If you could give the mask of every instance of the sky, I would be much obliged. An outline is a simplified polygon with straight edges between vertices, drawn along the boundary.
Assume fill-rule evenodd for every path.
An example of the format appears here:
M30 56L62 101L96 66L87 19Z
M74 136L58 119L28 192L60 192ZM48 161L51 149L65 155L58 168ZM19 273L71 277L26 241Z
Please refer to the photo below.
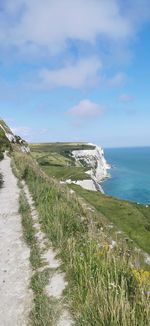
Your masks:
M150 146L150 0L32 0L0 0L0 117L7 122L14 132L30 142L75 141L91 142L106 147Z

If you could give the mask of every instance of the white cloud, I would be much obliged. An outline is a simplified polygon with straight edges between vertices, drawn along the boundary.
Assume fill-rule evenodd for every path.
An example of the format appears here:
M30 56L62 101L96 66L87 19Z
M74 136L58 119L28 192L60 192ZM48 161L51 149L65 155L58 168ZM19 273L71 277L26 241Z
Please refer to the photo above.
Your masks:
M139 22L140 15L146 20L145 14L142 15L144 3L148 3L147 0L143 0L141 8L139 1L137 6L133 5L128 7L131 9L125 15L125 10L121 8L122 1L114 0L75 0L20 0L5 0L0 17L0 40L3 45L11 45L21 49L25 48L39 51L42 46L46 52L47 48L50 52L61 51L63 47L67 46L67 40L78 40L92 43L97 40L97 37L102 36L110 40L127 40L134 33L135 23ZM139 15L134 15L136 11ZM131 0L131 3L136 2ZM141 10L138 10L140 6Z
M85 99L81 101L80 100L79 104L78 104L70 109L68 112L69 114L78 119L84 119L88 118L95 117L103 113L103 107L100 105L96 103L89 100L90 99Z
M127 78L126 74L122 73L118 73L112 77L109 81L109 85L112 87L118 87L123 83L125 82Z
M124 93L120 95L119 98L120 101L126 103L131 102L135 99L134 98L131 94Z
M6 0L0 2L0 42L1 60L7 61L12 60L22 59L26 62L33 63L33 57L36 61L38 67L48 67L50 56L55 54L54 58L51 58L51 65L53 68L53 62L58 68L58 59L60 68L55 70L43 69L40 74L40 86L45 88L58 87L66 87L79 88L94 85L97 81L98 75L98 71L101 67L101 61L98 56L105 59L108 55L106 62L109 60L114 63L116 57L126 58L126 53L129 53L128 48L129 42L144 22L148 20L150 16L150 0L144 0L69 0ZM117 74L109 84L114 87L120 85L125 77L121 74ZM74 64L69 64L62 68L62 61L70 56L75 59L83 57ZM87 59L84 57L89 55L98 54L94 57ZM29 80L35 71L31 70L31 74L29 74ZM107 48L107 52L102 50Z
M64 67L57 70L53 70L43 69L39 74L39 82L37 85L37 87L46 89L56 87L69 87L74 88L76 89L90 86L94 86L97 84L98 80L98 73L102 65L99 59L95 57L91 57L84 59L80 60L74 64L68 64Z

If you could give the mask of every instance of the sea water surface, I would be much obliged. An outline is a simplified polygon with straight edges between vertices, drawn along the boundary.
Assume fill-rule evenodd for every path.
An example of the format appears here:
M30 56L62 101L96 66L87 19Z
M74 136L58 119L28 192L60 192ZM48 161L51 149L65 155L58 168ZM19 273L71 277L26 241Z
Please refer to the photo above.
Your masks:
M105 157L107 161L111 166L110 175L111 173L111 178L104 181L102 184L103 189L106 194L131 201L138 202L144 204L150 204L150 147L145 147L141 148L127 148L105 149Z

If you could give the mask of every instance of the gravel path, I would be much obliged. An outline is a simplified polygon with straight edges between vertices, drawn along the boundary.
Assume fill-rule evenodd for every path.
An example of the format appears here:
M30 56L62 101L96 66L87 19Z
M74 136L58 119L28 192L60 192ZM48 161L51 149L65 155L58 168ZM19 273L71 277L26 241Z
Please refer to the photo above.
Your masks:
M28 248L24 242L22 234L21 219L20 215L18 213L19 203L18 205L19 197L19 189L17 185L17 181L12 172L10 165L10 159L7 155L0 163L0 173L2 173L4 182L3 186L0 190L0 326L24 326L28 325L28 316L31 309L32 301L32 294L29 288L31 273L29 262L29 255L30 253Z

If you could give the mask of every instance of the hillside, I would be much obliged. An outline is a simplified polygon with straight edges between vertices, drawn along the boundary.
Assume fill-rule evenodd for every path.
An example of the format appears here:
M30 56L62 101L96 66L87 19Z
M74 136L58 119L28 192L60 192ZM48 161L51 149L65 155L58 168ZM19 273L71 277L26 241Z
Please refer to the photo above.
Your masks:
M133 240L141 248L150 254L150 237L149 233L150 227L150 207L146 207L142 205L121 200L108 196L104 195L100 192L86 191L82 189L82 188L86 188L81 181L86 179L89 180L89 174L86 173L89 171L89 165L87 161L87 151L93 151L93 156L92 158L90 157L93 167L94 165L92 159L93 158L95 159L95 147L87 144L65 143L52 143L44 144L30 145L31 154L37 161L40 165L42 169L48 176L57 178L62 183L69 183L73 190L75 190L79 195L83 197L99 212L104 215L108 222L113 223L123 232ZM106 178L108 174L107 165L106 160L102 166L106 166L105 173ZM96 164L101 164L101 157L100 159L94 162ZM71 153L77 153L77 161L75 156ZM82 153L82 156L78 157L78 153ZM104 158L104 153L102 156L102 161ZM81 166L77 166L79 162ZM81 189L78 185L82 186Z
M28 267L29 259L32 272L32 278L29 272L28 277L22 273L22 280L26 285L26 294L32 302L26 311L28 318L27 325L66 326L127 326L149 326L150 312L149 292L150 288L149 255L150 251L149 234L150 209L144 206L119 200L105 195L98 191L90 191L78 186L76 181L88 180L95 181L98 165L106 169L100 177L106 177L108 167L102 149L97 149L96 145L76 143L54 143L30 145L31 152L22 150L22 144L16 142L16 136L11 135L15 137L15 141L10 140L11 150L11 164L17 180L12 179L10 165L10 159L6 154L1 166L4 177L4 186L0 194L6 200L11 193L10 206L14 200L19 207L19 215L15 220L21 222L24 239L30 251L30 257L21 254L22 264ZM15 276L20 275L19 258L10 260L13 265L6 266L12 278L12 270L15 270ZM9 238L3 233L7 231L5 221L5 214L2 214L3 224L0 230L3 237L3 247ZM20 187L20 198L17 204L18 189L13 193L9 179L16 185L18 179ZM19 304L25 305L22 295L20 299L17 295L13 298L15 304L17 299ZM9 299L4 290L1 297L1 304ZM15 231L14 226L10 226L10 235ZM12 220L8 219L10 224L14 221L15 210ZM32 294L28 292L29 282ZM18 241L23 238L20 233ZM9 264L9 257L6 253Z
M29 148L27 142L20 137L21 136L14 135L10 128L9 128L3 120L0 120L0 151L1 159L3 156L3 152L6 150L11 151L13 146L15 150L18 150L24 152L29 152Z
M76 185L72 185L74 191L64 184L60 184L60 179L53 178L48 175L35 164L32 158L23 156L18 153L14 158L20 177L24 179L28 185L33 197L35 204L40 216L40 222L43 230L48 238L59 253L58 257L62 260L62 271L65 271L68 283L68 287L64 293L68 308L71 312L76 325L103 325L120 326L145 325L149 325L150 310L148 293L150 285L150 273L143 268L147 268L144 262L143 252L139 251L132 240L121 232L120 229L110 222L111 204L112 206L112 212L115 204L116 213L121 202L109 201L105 203L105 196L98 192L94 192L86 191ZM107 207L109 214L103 214L101 210L88 197L91 193L94 199L99 196L104 200L100 202L100 206ZM122 213L125 208L125 215L136 216L137 212L132 211L126 206L122 206ZM121 220L121 211L118 211L118 214ZM37 313L39 313L39 305L37 305ZM40 313L44 314L44 309Z
M3 154L4 150L12 148L11 147L11 145L9 140L6 136L5 129L5 125L3 121L1 119L0 122L0 159L4 158L3 157Z

